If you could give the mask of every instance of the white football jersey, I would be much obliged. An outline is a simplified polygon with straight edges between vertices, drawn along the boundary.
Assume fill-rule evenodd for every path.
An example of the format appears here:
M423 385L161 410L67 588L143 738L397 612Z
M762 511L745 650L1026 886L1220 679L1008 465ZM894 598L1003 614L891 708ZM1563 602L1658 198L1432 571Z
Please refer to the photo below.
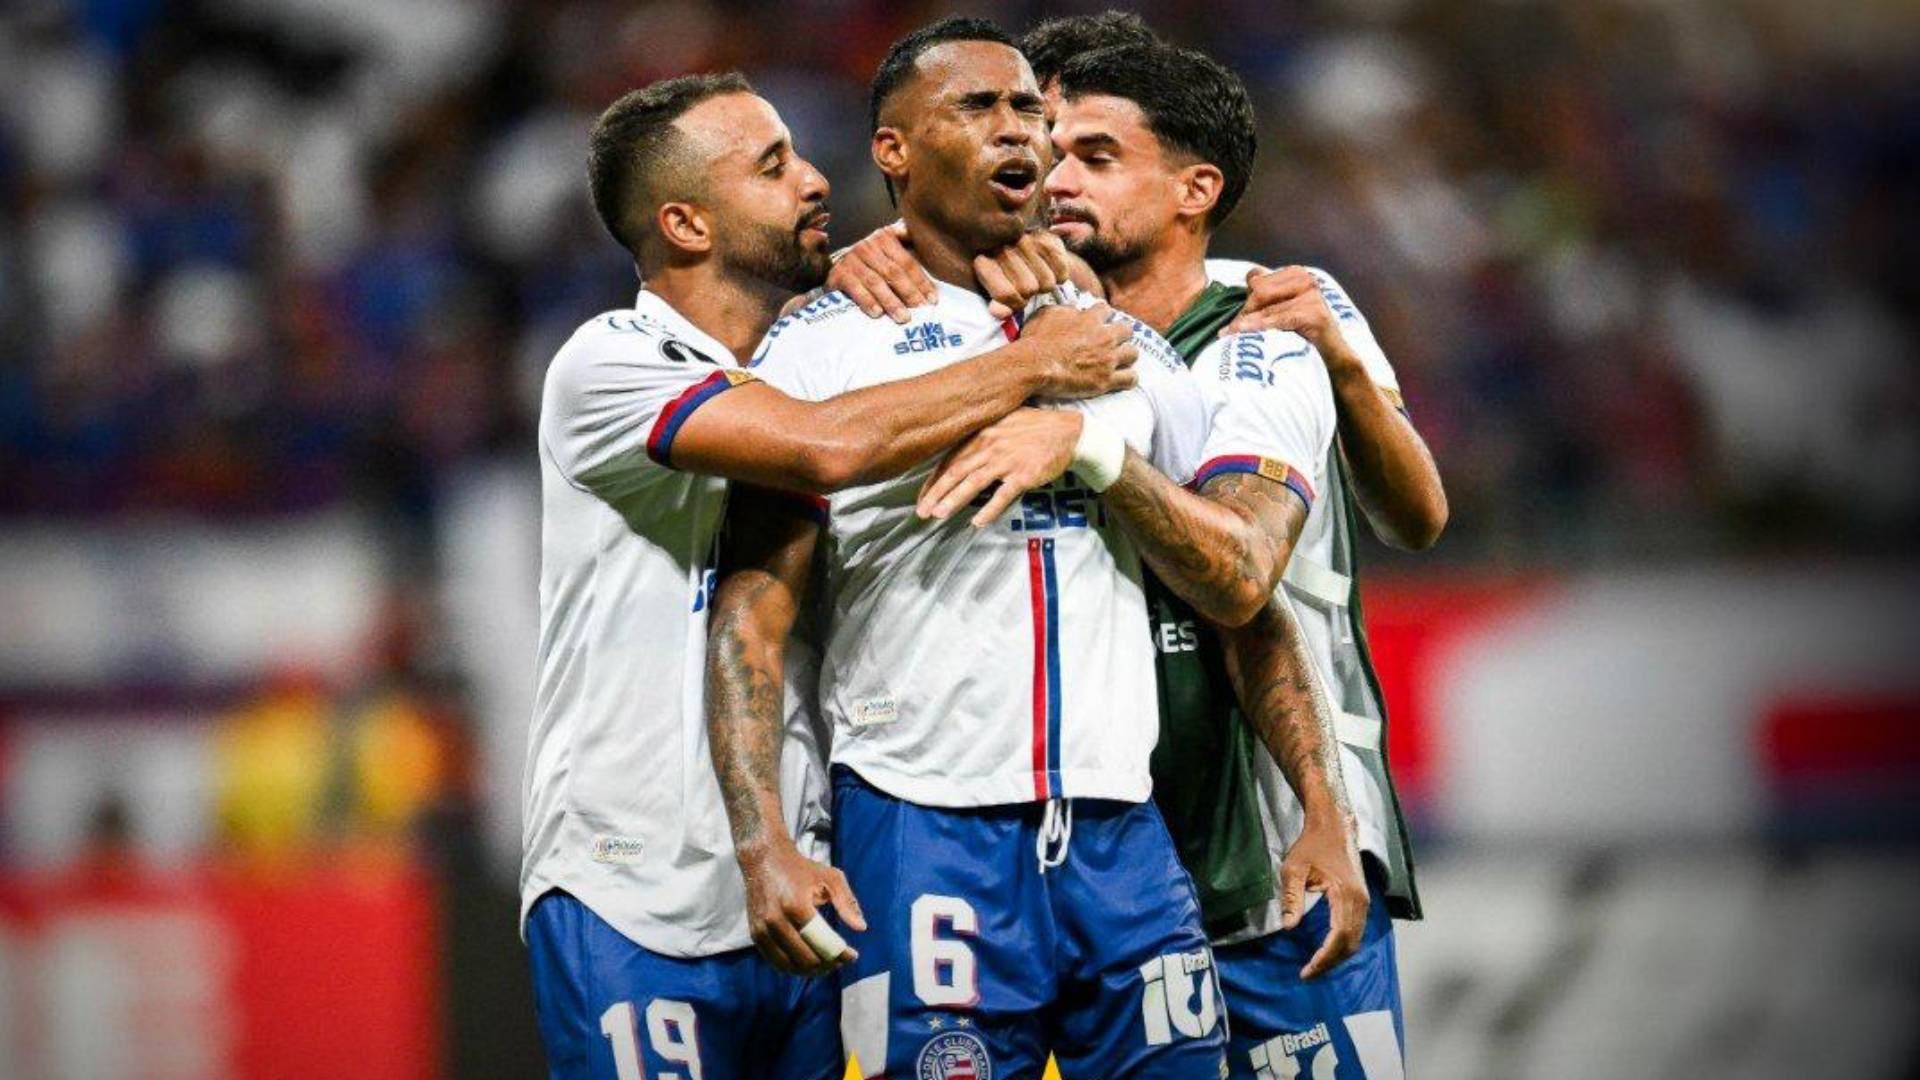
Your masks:
M1239 335L1209 345L1194 364L1195 373L1236 371L1248 379L1253 373L1234 358L1257 336L1262 360L1276 377L1262 388L1250 380L1226 391L1214 414L1217 434L1209 440L1209 459L1223 450L1272 460L1308 474L1312 489L1307 520L1293 553L1294 560L1334 569L1350 566L1338 509L1342 497L1332 455L1338 417L1323 360L1304 338L1289 332L1270 331L1257 335ZM1351 663L1350 630L1344 606L1304 601L1296 589L1283 585L1337 714L1363 711L1364 679ZM1255 760L1268 848L1276 865L1301 832L1305 816L1297 795L1263 745ZM1341 752L1343 777L1356 819L1359 848L1388 863L1387 808L1383 790L1354 750L1343 742ZM1314 269L1342 331L1377 380L1392 380L1392 370L1363 318L1331 276ZM1280 928L1277 899L1222 944L1262 936ZM1209 259L1210 279L1238 286L1255 264ZM1302 418L1308 411L1320 418L1314 426L1317 448L1306 465L1289 456L1309 453L1309 444L1301 442ZM1217 377L1208 387L1217 393L1229 384ZM1199 469L1202 482L1214 466L1210 460ZM1287 469L1270 464L1268 475L1284 475ZM1382 382L1397 394L1397 384Z
M1388 390L1397 405L1400 401L1400 388L1396 374L1363 315L1357 309L1342 286L1326 271L1313 267L1306 267L1320 281L1323 295L1339 322L1343 335L1359 357L1375 383ZM1248 272L1267 269L1254 263L1242 260L1211 258L1206 260L1206 272L1211 281L1234 287L1245 286Z
M547 371L538 435L543 487L541 609L536 702L526 769L522 914L548 889L566 889L624 935L655 952L690 958L750 945L742 881L709 752L703 708L705 646L716 537L728 490L724 480L678 472L670 465L674 438L685 419L713 397L750 378L727 350L650 292L641 291L634 308L606 313L579 327ZM788 738L782 775L788 825L808 855L824 858L825 776L810 709L812 658L802 645L789 650Z
M1147 763L1158 732L1156 678L1137 553L1095 495L1070 474L1027 494L997 524L976 530L963 511L944 523L919 519L915 499L933 461L894 479L833 495L824 542L829 627L821 661L820 707L833 729L832 758L893 796L922 805L954 807L1020 803L1058 796L1144 801L1152 790ZM937 304L916 308L908 326L868 319L840 294L829 294L773 327L754 361L754 374L797 397L813 399L928 372L1003 346L1016 330L993 318L979 295L941 282ZM1102 417L1177 481L1190 476L1206 426L1205 404L1180 358L1157 334L1135 321L1140 386L1075 406Z

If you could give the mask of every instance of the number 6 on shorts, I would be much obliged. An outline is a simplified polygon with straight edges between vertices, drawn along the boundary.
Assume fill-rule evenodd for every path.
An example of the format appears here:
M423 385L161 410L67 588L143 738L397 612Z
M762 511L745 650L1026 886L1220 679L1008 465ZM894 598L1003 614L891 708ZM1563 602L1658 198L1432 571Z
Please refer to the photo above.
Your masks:
M963 898L934 894L922 894L911 906L911 945L914 991L923 1004L930 1006L971 1007L979 1002L975 957L967 942L959 938L935 936L940 924L946 922L952 934L969 937L977 933L978 919L973 907Z

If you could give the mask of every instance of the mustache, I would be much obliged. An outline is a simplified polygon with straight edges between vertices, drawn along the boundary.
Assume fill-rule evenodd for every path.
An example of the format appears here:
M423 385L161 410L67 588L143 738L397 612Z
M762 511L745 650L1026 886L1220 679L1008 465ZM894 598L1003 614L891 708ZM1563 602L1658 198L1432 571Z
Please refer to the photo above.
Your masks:
M1049 223L1075 222L1093 225L1097 225L1097 216L1089 209L1071 202L1053 202L1049 209Z
M802 214L796 223L794 231L799 232L811 228L824 228L831 219L831 215L826 206L821 204Z

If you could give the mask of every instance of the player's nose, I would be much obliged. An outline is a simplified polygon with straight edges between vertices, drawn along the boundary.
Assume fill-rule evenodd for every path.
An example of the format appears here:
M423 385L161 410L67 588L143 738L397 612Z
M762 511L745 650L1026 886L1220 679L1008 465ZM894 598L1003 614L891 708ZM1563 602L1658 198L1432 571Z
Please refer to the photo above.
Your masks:
M799 159L801 184L800 194L804 201L822 201L830 195L831 186L827 178L810 161Z

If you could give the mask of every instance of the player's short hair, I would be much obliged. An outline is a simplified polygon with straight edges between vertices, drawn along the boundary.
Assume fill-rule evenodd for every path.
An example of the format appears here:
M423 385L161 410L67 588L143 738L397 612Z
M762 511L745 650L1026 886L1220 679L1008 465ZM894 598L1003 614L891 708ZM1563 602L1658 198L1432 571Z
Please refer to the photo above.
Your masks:
M1067 63L1075 57L1103 48L1157 43L1160 39L1138 14L1109 9L1099 14L1065 16L1046 20L1036 25L1019 39L1019 48L1027 58L1039 85L1044 88L1049 81L1058 77Z
M717 74L696 74L662 80L623 95L602 113L591 132L588 159L589 184L593 206L604 226L619 244L639 259L650 230L634 214L639 206L653 208L668 200L696 196L699 170L687 168L683 135L673 123L696 105L723 94L755 92L746 78L737 72Z
M1235 207L1247 187L1257 146L1254 111L1244 84L1232 71L1198 51L1157 42L1100 49L1069 60L1060 73L1062 95L1069 100L1088 95L1109 95L1135 102L1163 149L1185 154L1220 168L1224 181L1220 197L1208 213L1208 226L1217 227Z
M935 46L951 42L980 41L1001 44L1018 49L1012 37L993 23L982 19L965 17L950 17L918 29L895 42L882 60L872 79L870 97L870 128L877 131L881 125L880 116L886 101L909 79L920 56Z

